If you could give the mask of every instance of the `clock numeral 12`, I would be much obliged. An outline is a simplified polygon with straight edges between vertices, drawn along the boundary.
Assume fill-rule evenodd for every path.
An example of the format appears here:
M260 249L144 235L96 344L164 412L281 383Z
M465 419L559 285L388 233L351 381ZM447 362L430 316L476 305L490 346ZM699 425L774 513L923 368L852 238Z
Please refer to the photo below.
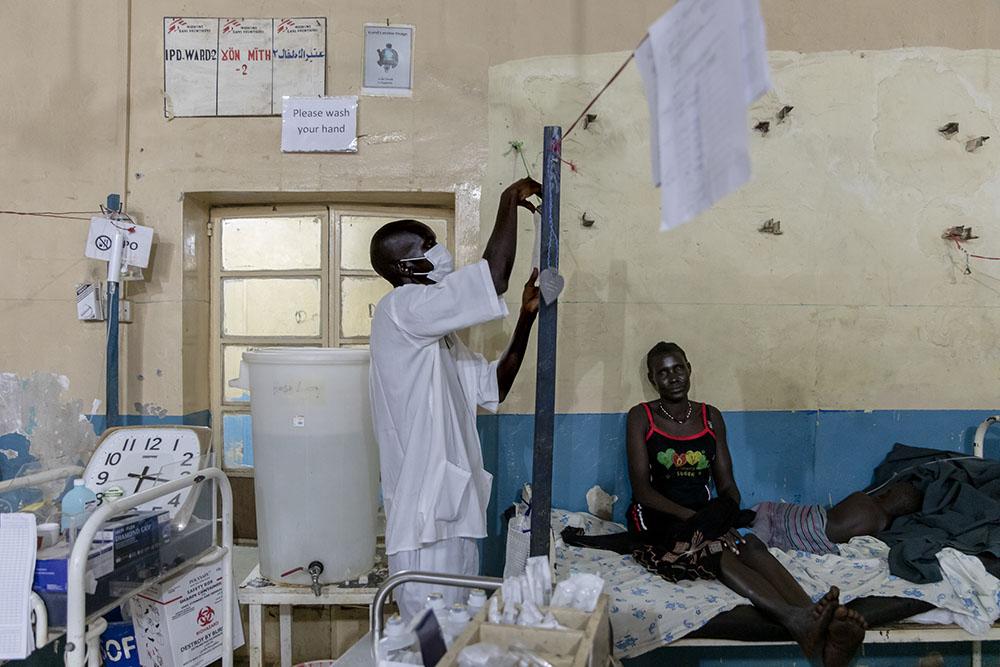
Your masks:
M159 446L162 442L162 440L159 436L151 439L147 439L145 446L145 451L159 451Z

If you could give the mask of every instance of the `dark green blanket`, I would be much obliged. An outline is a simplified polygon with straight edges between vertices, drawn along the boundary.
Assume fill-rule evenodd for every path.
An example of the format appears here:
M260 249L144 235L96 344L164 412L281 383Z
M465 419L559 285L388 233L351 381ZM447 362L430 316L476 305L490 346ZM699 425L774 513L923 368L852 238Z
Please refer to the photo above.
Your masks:
M919 513L897 518L888 529L876 536L890 546L889 564L892 574L917 583L938 582L942 577L936 555L943 547L952 547L967 554L1000 556L1000 462L988 459L963 458L963 453L912 447L898 443L876 469L873 487L888 481L909 481L923 490L925 494L922 509Z

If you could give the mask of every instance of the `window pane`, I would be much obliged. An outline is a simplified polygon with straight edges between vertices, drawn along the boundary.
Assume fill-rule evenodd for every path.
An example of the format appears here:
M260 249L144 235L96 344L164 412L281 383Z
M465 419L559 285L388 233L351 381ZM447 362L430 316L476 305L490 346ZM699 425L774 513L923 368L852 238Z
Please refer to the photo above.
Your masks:
M370 240L375 231L383 225L393 220L399 219L406 216L345 216L340 217L341 225L341 268L351 270L372 270L369 255ZM428 225L435 233L439 242L448 246L448 225L446 220L421 218L417 215L413 216Z
M230 381L239 377L240 371L240 364L243 352L249 350L250 346L227 345L223 347L223 389L224 393L223 400L230 402L249 402L250 398L249 390L230 387Z
M392 289L391 285L382 278L343 277L341 281L341 337L369 337L371 329L371 318L375 306L382 297Z
M318 216L300 217L250 218L232 218L223 220L221 233L222 253L222 270L241 270L319 269L321 265L321 243L322 221Z
M253 468L252 431L252 422L250 414L234 413L223 413L223 426L224 468Z
M223 331L226 336L318 336L321 332L320 278L273 279L269 278L256 278L248 279L235 278L223 280Z

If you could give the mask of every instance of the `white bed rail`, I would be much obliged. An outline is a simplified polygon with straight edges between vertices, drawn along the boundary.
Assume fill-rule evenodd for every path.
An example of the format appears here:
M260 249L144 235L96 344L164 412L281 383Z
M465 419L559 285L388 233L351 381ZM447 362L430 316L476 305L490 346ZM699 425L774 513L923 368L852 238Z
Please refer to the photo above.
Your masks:
M30 487L52 481L78 476L84 472L84 468L77 466L65 466L30 474L0 482L0 493L6 492L22 488Z
M1000 421L1000 415L994 415L989 417L980 424L974 436L973 449L973 454L979 458L984 458L985 438L986 434L991 426Z

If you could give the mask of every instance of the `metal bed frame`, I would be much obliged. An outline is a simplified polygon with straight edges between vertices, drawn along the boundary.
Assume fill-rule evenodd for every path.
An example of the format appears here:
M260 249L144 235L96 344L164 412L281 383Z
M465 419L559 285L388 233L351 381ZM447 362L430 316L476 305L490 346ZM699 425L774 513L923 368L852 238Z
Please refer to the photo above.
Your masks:
M969 634L958 626L948 625L924 625L903 623L871 629L866 634L865 643L880 644L945 642L971 643L972 652L972 667L982 667L982 641L1000 641L1000 625L994 625L986 637L969 640ZM426 583L450 586L475 587L491 590L499 588L503 580L489 577L470 577L421 572L402 572L388 578L381 586L371 607L368 639L371 643L371 654L374 660L375 646L383 628L383 608L393 588L405 583ZM792 641L770 642L750 642L716 639L686 639L682 638L661 648L775 645L791 645ZM1000 421L1000 415L992 415L980 424L974 436L973 453L978 458L984 458L985 437L989 428Z

